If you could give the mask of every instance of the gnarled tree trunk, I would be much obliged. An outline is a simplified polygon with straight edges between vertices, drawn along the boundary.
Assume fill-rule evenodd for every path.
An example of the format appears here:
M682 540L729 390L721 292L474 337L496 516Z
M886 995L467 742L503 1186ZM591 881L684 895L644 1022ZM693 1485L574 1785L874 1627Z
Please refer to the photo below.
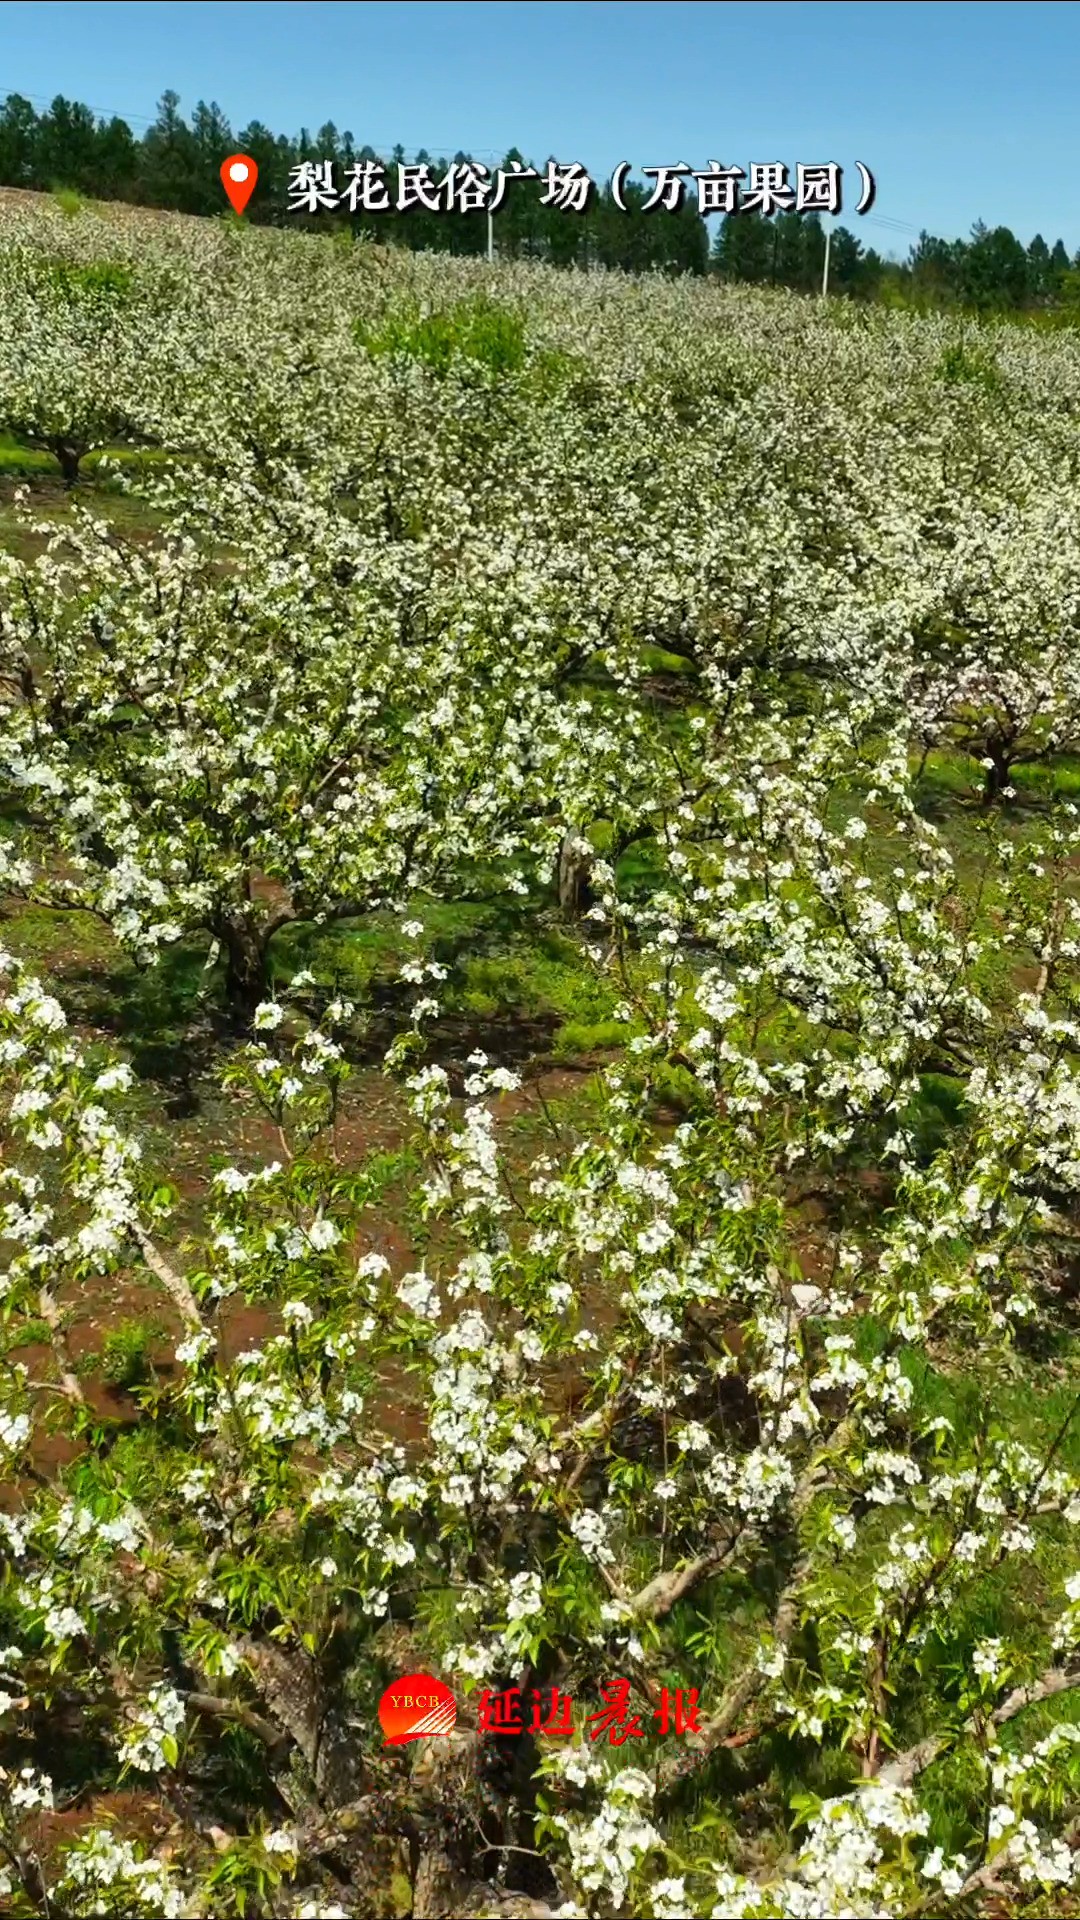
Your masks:
M66 438L58 438L49 441L49 448L60 465L65 489L72 490L78 482L80 465L85 448Z
M242 1015L249 1015L267 994L266 941L246 918L235 912L216 923L214 933L220 943L225 961L226 993L230 1008Z
M571 830L564 835L559 851L556 876L560 909L569 917L579 918L593 902L591 874L595 858L594 850L589 842Z

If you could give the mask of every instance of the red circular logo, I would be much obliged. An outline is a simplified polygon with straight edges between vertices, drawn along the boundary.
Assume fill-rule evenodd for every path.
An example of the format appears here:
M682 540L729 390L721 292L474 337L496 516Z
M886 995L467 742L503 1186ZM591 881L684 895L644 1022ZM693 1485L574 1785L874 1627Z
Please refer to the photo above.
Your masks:
M456 1702L453 1694L444 1683L426 1673L412 1673L391 1684L380 1699L378 1714L387 1745L399 1745L414 1740L448 1734L453 1731L456 1721Z

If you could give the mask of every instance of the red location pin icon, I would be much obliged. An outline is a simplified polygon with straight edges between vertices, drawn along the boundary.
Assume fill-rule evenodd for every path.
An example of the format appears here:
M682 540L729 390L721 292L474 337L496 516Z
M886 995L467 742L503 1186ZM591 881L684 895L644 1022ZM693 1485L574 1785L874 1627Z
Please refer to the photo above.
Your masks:
M223 161L220 171L221 179L227 196L236 214L243 214L257 181L258 171L256 164L251 158L242 154L236 154Z

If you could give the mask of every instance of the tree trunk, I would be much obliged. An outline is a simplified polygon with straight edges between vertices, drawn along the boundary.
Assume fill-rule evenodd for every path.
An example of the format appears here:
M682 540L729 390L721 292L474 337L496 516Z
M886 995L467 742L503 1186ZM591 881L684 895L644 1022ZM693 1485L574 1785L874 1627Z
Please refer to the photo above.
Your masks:
M66 491L74 489L78 481L82 450L66 439L50 441L50 447L60 466Z
M224 951L226 966L226 994L230 1008L248 1016L267 994L265 947L248 921L235 917L221 922L215 931Z
M987 756L991 761L991 765L985 769L985 778L982 799L982 806L987 809L995 804L1009 782L1010 762L1002 753L1000 749L996 752L988 745Z
M248 1639L242 1643L247 1660L259 1683L261 1692L275 1719L284 1727L304 1758L321 1805L332 1810L356 1800L363 1788L364 1769L360 1741L338 1707L329 1703L315 1666L298 1653L289 1653L267 1641Z
M593 896L590 877L595 856L591 844L571 830L564 835L559 851L557 867L557 886L560 909L569 917L577 918L592 904Z

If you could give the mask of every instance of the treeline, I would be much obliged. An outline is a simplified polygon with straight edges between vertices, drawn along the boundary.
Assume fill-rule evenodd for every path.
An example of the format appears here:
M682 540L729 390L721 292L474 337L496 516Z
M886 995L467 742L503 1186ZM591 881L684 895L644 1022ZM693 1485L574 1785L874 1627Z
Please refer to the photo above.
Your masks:
M124 201L199 215L223 212L220 166L226 156L240 150L256 160L260 178L246 217L263 222L349 227L410 247L479 255L487 246L486 212L439 214L422 209L351 215L344 208L308 215L288 211L290 172L304 161L333 161L340 182L352 162L382 159L392 207L398 199L398 170L407 160L402 147L383 157L331 123L291 138L255 121L235 133L217 103L198 102L188 123L174 91L161 98L156 118L139 139L121 117L97 117L89 107L58 96L43 114L16 92L0 108L0 185L42 190L69 189L95 199ZM678 212L642 211L652 187L627 181L624 212L601 186L584 214L541 205L543 186L534 179L513 181L494 218L497 251L504 257L539 257L555 263L717 273L728 279L813 293L822 289L827 236L817 215L744 213L719 223L712 245L691 191ZM1060 238L1051 247L1039 233L1027 247L1007 228L977 224L968 240L947 241L924 232L903 263L887 259L842 225L831 232L828 282L830 291L868 301L985 312L1080 312L1080 252L1071 258ZM413 157L440 178L446 164L423 152ZM513 148L501 163L508 170L526 158Z
M383 160L392 207L398 199L398 169L407 158L400 146L387 158L329 122L312 135L306 128L290 139L255 121L235 133L217 103L198 102L189 124L180 113L177 93L164 93L155 120L139 140L122 118L96 118L90 107L58 97L42 115L20 94L9 95L0 111L0 184L47 191L63 187L95 199L118 200L197 215L218 215L225 209L219 167L228 155L242 151L258 164L258 183L245 218L276 224L350 227L411 248L479 255L487 246L486 212L439 214L420 207L351 217L343 208L307 216L289 211L289 172L305 161L333 161L340 183L345 169L356 161ZM624 190L627 211L620 210L605 187L594 194L587 211L580 214L541 205L542 181L514 180L494 218L499 254L546 258L557 264L591 263L637 271L654 267L701 273L707 269L710 239L691 196L677 213L641 211L651 189L630 180ZM422 151L413 157L440 179L447 163ZM524 155L512 149L502 165L525 164ZM460 152L452 158L459 164L473 157Z
M1040 233L1025 247L1007 227L989 228L979 221L968 240L947 241L924 231L904 262L887 260L844 227L835 228L831 236L828 278L829 291L880 302L987 312L1030 312L1080 308L1080 252L1071 259L1061 238L1050 247ZM751 212L723 222L716 236L711 263L725 278L810 292L822 290L827 238L818 217L785 213L766 220Z

